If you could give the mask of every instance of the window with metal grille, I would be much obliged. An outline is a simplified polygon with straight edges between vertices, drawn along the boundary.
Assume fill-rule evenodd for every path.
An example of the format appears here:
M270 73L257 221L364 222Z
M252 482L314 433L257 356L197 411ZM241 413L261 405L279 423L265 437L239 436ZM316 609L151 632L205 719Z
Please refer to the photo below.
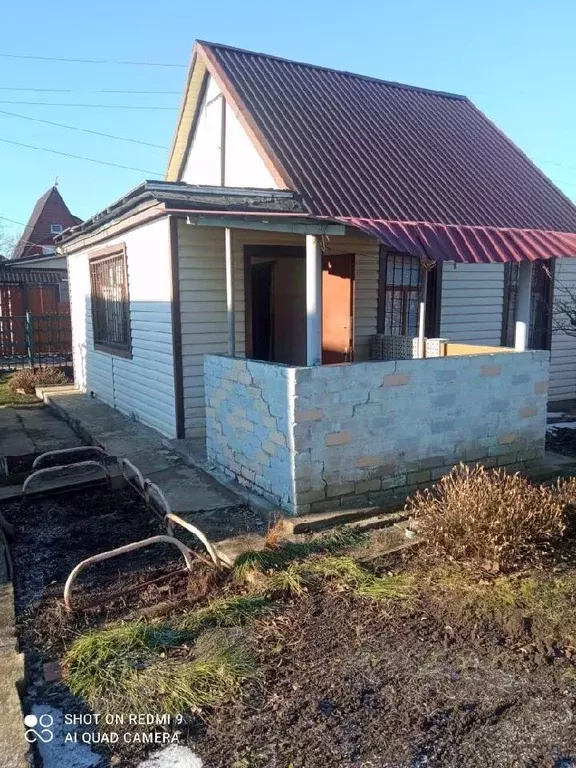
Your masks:
M552 290L554 261L546 262L538 261L533 263L530 305L530 320L528 340L528 348L549 350L551 343ZM504 306L501 342L503 346L514 347L519 273L519 263L507 262L504 269Z
M421 267L419 258L406 254L387 252L381 262L381 293L380 332L389 335L401 335L416 336L418 329L418 313L421 285Z
M126 357L131 355L131 347L126 253L124 244L120 244L94 254L90 259L91 302L94 349Z

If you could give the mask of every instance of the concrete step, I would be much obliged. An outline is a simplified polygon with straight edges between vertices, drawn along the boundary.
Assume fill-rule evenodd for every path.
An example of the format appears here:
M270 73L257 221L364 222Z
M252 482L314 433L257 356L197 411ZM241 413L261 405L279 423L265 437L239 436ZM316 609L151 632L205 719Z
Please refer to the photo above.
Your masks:
M282 519L285 532L295 534L316 532L364 521L379 519L383 521L386 517L393 513L401 513L406 497L399 497L384 506L376 506L353 509L344 509L331 512L319 513Z
M408 514L402 510L397 512L387 512L376 515L351 522L344 525L345 528L351 528L358 531L365 532L389 527L408 520Z

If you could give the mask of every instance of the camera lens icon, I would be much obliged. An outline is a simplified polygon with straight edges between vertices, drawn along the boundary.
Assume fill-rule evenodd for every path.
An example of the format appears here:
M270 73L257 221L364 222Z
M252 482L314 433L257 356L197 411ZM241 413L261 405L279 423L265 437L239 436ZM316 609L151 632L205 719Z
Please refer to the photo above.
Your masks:
M48 714L43 714L38 717L32 714L24 716L24 724L26 727L25 738L30 744L39 741L44 743L48 743L52 741L54 737L52 727L54 723L54 718Z

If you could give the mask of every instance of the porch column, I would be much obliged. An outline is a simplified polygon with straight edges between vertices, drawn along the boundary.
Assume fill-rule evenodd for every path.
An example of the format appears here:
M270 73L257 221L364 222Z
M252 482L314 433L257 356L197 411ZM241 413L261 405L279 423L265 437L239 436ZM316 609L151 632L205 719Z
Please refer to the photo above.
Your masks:
M228 356L235 356L235 323L234 306L233 283L233 267L232 244L232 234L230 228L225 228L225 257L226 279L227 322L228 344Z
M531 288L532 280L532 262L528 261L521 261L519 265L518 282L518 288L516 308L515 339L515 351L525 351L527 347L530 323Z
M306 235L306 300L307 322L307 366L321 365L322 355L322 258L320 238L315 235Z
M428 270L426 266L422 265L421 268L422 276L420 296L418 322L418 358L422 359L425 358L425 340L426 318L427 291L428 285Z

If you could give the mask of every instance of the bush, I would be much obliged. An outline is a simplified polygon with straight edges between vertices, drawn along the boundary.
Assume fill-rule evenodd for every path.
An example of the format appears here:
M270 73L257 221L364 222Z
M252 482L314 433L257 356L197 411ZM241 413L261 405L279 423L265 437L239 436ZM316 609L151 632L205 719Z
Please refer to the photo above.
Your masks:
M419 528L432 554L497 570L509 569L527 559L547 543L564 533L566 492L560 492L560 486L552 487L534 485L518 474L508 474L503 470L488 470L481 466L470 468L461 464L455 468L434 487L418 493L407 502L406 511L418 521Z
M68 380L64 372L58 368L42 368L40 369L22 369L13 374L10 380L9 387L13 392L22 391L26 394L34 394L36 386L53 386L66 384Z

